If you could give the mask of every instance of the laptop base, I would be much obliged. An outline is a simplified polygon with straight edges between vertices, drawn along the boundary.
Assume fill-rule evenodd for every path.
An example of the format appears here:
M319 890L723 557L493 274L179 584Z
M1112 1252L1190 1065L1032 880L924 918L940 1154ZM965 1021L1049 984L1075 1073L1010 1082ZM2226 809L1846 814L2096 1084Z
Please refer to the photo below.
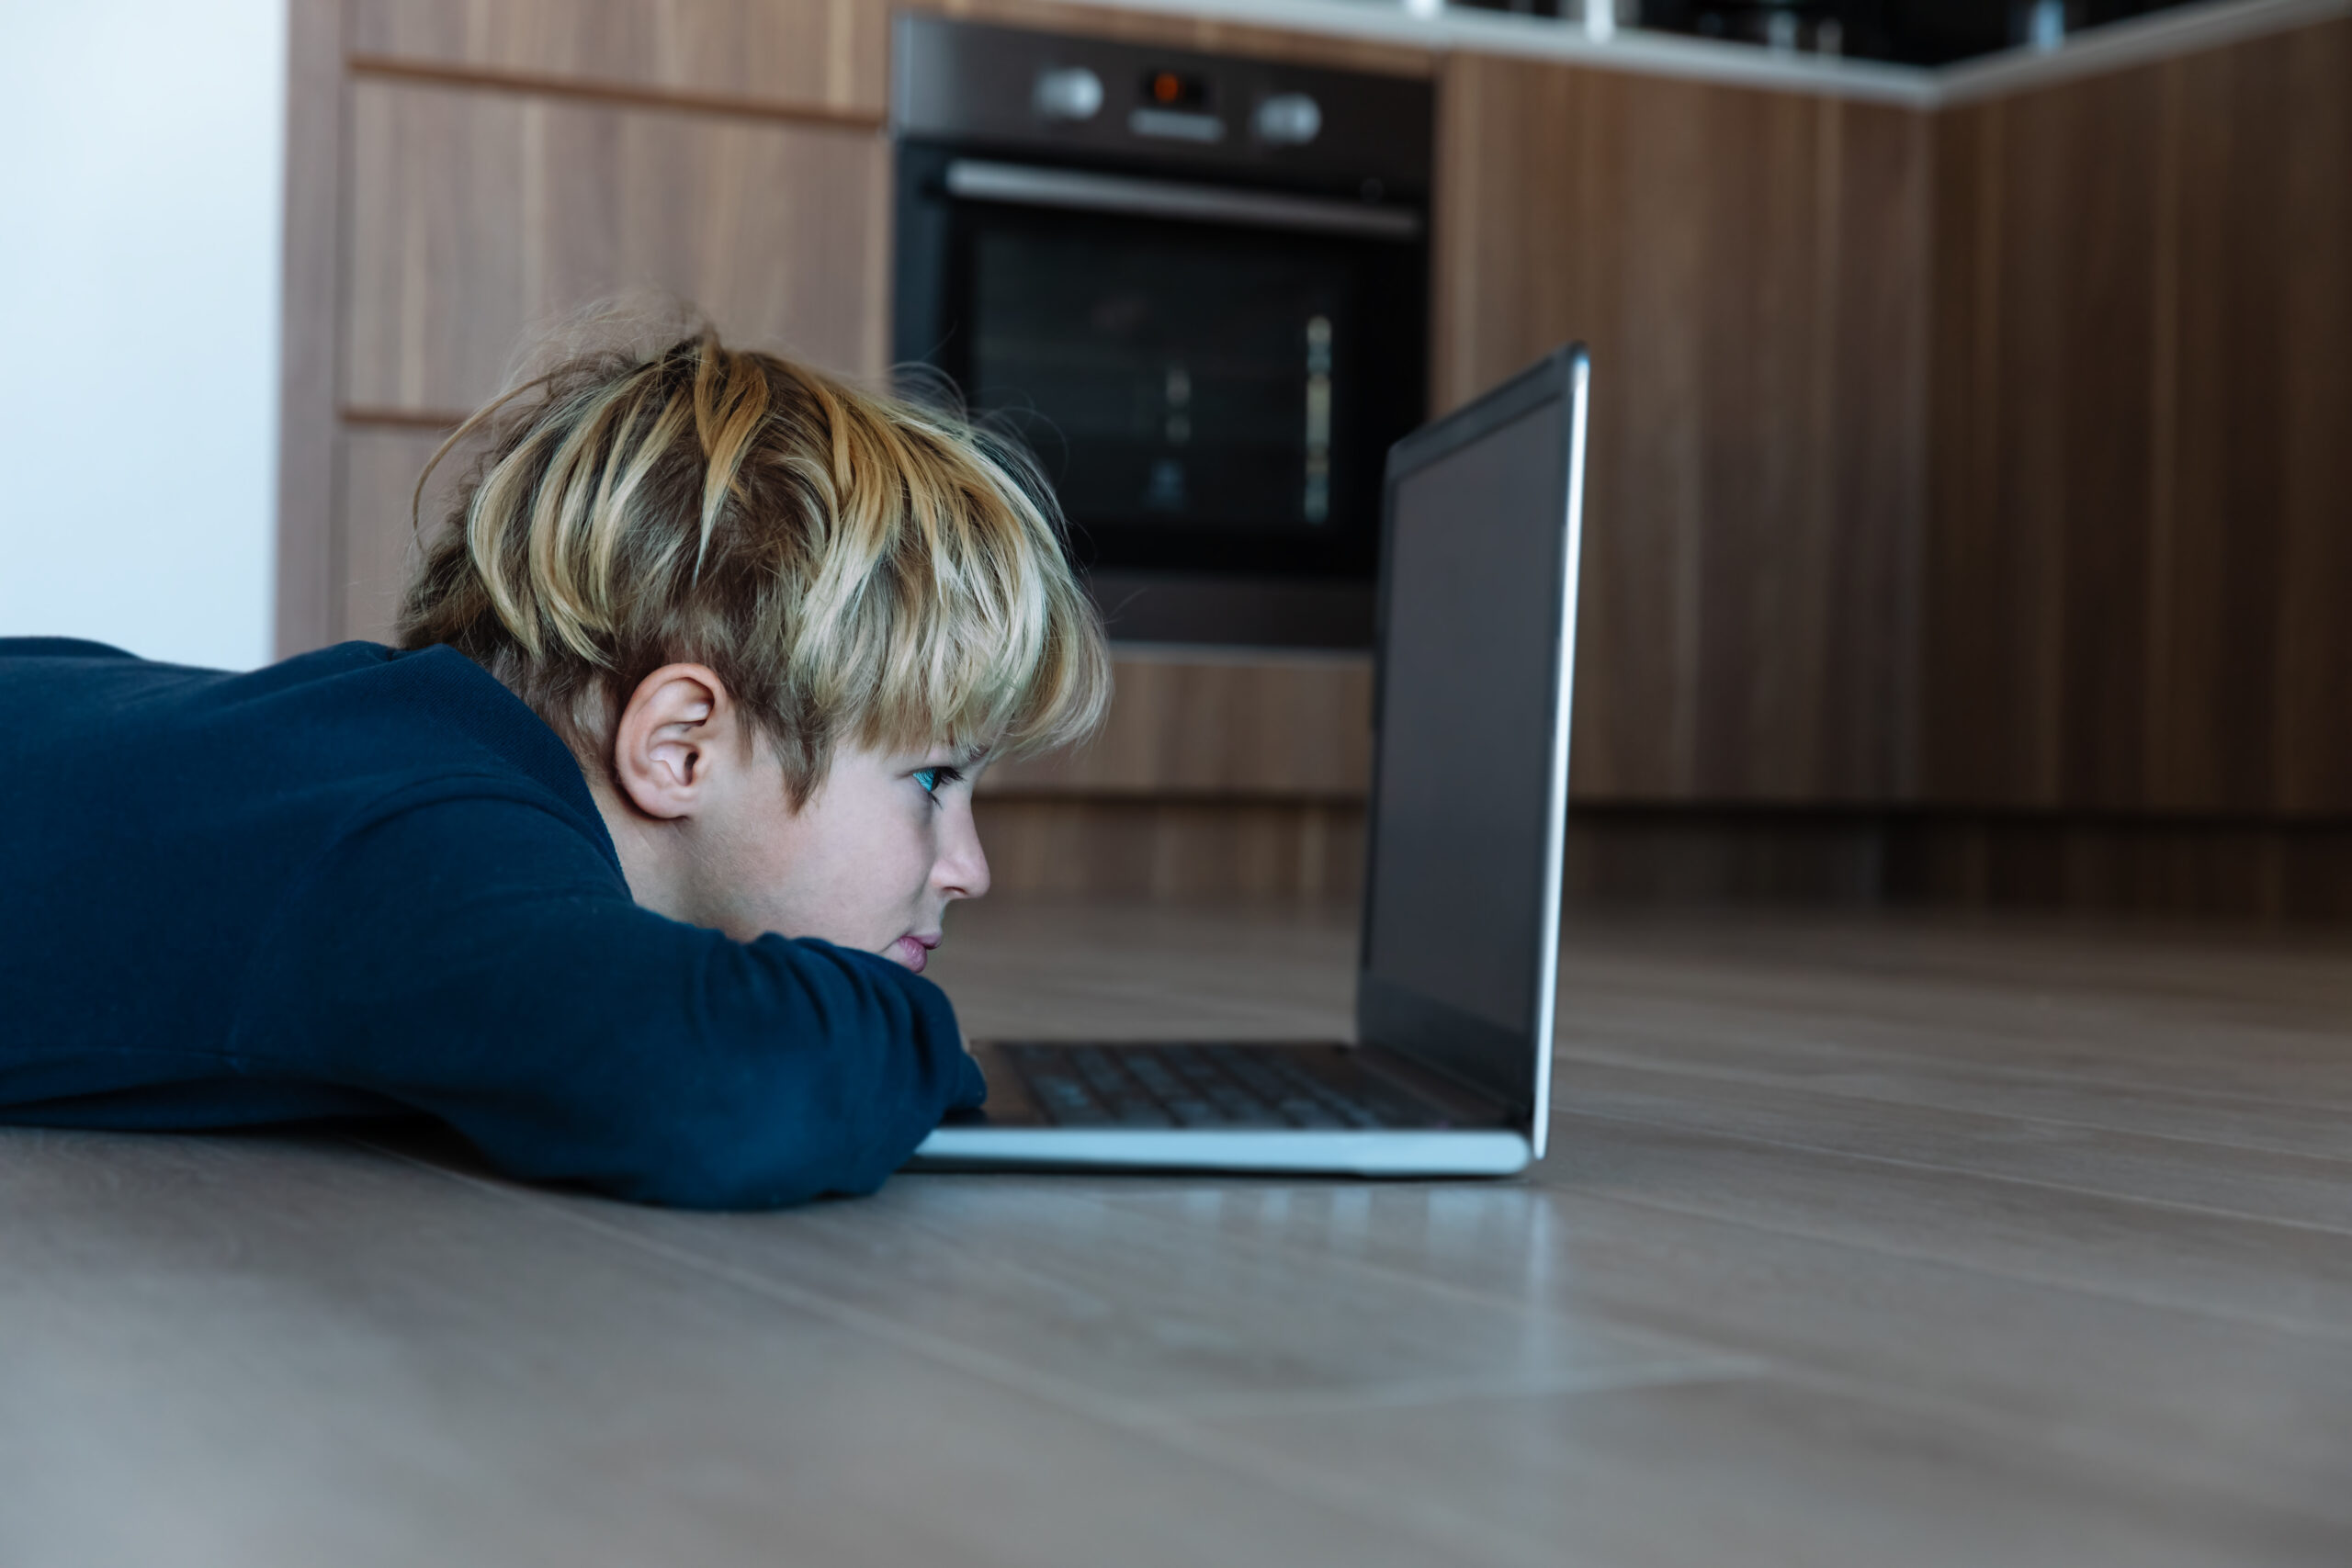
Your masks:
M1499 1176L1520 1171L1532 1157L1530 1142L1497 1107L1387 1053L1331 1043L1073 1043L979 1042L972 1047L990 1082L990 1098L984 1111L955 1114L918 1147L909 1168L1145 1169L1385 1176Z
M1316 1174L1365 1177L1497 1177L1518 1173L1530 1163L1532 1149L1524 1135L1507 1129L1337 1131L1071 1128L981 1125L942 1125L919 1146L907 1170L1021 1169Z

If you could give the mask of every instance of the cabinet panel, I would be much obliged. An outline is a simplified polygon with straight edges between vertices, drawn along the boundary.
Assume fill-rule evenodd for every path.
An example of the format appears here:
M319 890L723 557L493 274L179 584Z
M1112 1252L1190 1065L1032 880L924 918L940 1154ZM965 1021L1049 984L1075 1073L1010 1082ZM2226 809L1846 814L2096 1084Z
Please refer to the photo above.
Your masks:
M2209 813L2346 812L2352 803L2352 22L2335 22L1948 112L1939 126L1933 492L1926 571L1922 794L1935 804Z
M2352 20L2192 57L2169 69L2165 94L2178 179L2171 340L2176 345L2169 425L2179 449L2165 476L2176 491L2162 515L2169 558L2154 614L2167 675L2163 701L2151 713L2153 791L2157 806L2232 809L2352 812Z
M1268 801L1203 802L1143 799L1056 799L989 797L975 802L975 821L991 868L992 886L999 894L1164 899L1230 897L1353 898L1362 892L1365 815L1362 805Z
M364 62L396 62L469 72L639 89L783 108L824 108L880 122L887 85L888 8L881 0L671 0L653 6L639 0L352 0L347 47Z
M345 428L339 436L334 558L336 571L335 622L329 640L389 640L400 601L417 558L417 536L412 523L412 498L419 477L442 439L442 431L393 428ZM455 465L444 465L426 493L420 520L428 532L438 525L456 473Z
M1434 400L1454 406L1570 336L1592 345L1595 389L1579 648L1575 785L1584 798L1862 801L1891 799L1905 787L1915 561L1923 482L1927 175L1925 124L1910 111L1463 54L1449 60L1442 78Z
M1924 739L1927 787L1935 798L2004 805L2138 804L2145 761L2151 476L2157 446L2151 402L2159 209L2154 172L2159 108L2154 74L2143 71L1950 113L1939 127L1939 179L1960 186L1942 205L1937 379L1938 478L1927 568L1926 659L1931 715Z
M742 118L364 79L352 86L344 401L357 408L462 412L495 392L528 336L586 303L630 290L664 290L701 307L734 342L778 347L838 371L878 376L888 355L888 175L886 145L876 134Z
M1373 675L1370 658L1242 660L1170 654L1117 658L1115 699L1103 730L1086 747L988 771L980 788L991 795L1127 796L1148 795L1361 801L1368 790L1371 762Z

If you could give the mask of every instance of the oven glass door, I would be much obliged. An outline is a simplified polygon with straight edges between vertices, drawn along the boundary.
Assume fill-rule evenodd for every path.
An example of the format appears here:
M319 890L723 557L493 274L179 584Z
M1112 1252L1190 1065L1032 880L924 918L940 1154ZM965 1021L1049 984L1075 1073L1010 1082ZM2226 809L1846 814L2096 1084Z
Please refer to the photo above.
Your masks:
M1024 440L1057 489L1084 566L1361 579L1375 570L1380 479L1387 446L1419 423L1422 413L1425 254L1417 222L1401 236L1320 232L1295 228L957 197L936 192L940 311L927 356L956 379L976 410Z

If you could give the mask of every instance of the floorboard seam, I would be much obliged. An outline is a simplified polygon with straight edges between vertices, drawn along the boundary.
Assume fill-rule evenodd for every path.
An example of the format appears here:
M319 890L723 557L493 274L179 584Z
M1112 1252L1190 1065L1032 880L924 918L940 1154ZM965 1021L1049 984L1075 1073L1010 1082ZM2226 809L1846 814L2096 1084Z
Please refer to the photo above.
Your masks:
M2098 1300L2126 1302L2141 1307L2221 1321L2338 1347L2352 1341L2352 1334L2324 1325L2278 1319L2166 1297L2109 1288L2084 1280L1958 1259L1941 1254L1899 1248L1877 1242L1759 1221L1695 1205L1613 1191L1578 1190L1587 1199L1739 1226L1764 1234L1786 1235L1879 1256L1951 1269L2063 1291Z
M1683 1135L1755 1145L2043 1190L2050 1190L2229 1221L2283 1228L2352 1241L2352 1229L2169 1199L2155 1198L2031 1177L2017 1176L1890 1156L1867 1154L1785 1139L1704 1128L1640 1117L1555 1106L1550 1112L1554 1118L1582 1118L1624 1125L1646 1127Z
M2290 1099L2223 1089L2163 1087L2161 1092L2220 1103L2270 1110L2341 1111L2352 1116L2352 1102L2335 1100ZM2020 1080L2084 1089L2136 1092L2153 1087L2143 1082L2010 1064L1968 1062L1968 1066ZM1904 1065L1949 1066L1951 1058L1919 1050L1835 1047L1849 1054L1857 1065ZM1629 1024L1611 1024L1631 1036L1671 1043L1690 1037L1695 1031L1658 1023ZM1787 1048L1782 1042L1729 1029L1720 1033L1709 1032L1709 1037L1729 1045L1758 1043L1776 1049ZM1818 1031L1818 1016L1804 1021ZM1577 1030L1598 1027L1577 1022Z
M1327 1249L1318 1256L1327 1263L1388 1282L1405 1282L1441 1295L1483 1306L1507 1308L1541 1321L1558 1322L1557 1316L1521 1299L1464 1285L1447 1279L1418 1275L1373 1260ZM1737 1358L1743 1353L1683 1334L1668 1333L1644 1326L1613 1323L1608 1325L1611 1334L1647 1341L1697 1361L1726 1357ZM1090 1191L1069 1195L1125 1217L1142 1217L1165 1227L1172 1224L1166 1216L1148 1210L1125 1206L1123 1201ZM1278 1242L1262 1237L1226 1235L1220 1239L1250 1249L1259 1257L1281 1255L1284 1250Z
M1198 1427L1182 1416L1161 1418L1147 1405L1104 1397L1048 1371L1023 1366L925 1332L886 1321L811 1291L610 1225L537 1193L482 1179L355 1136L351 1143L565 1223L743 1291L799 1308L849 1331L927 1358L1025 1398L1159 1442L1247 1481L1263 1484L1271 1471L1286 1475L1280 1490L1320 1506L1355 1511L1408 1524L1452 1559L1464 1534L1483 1538L1513 1559L1535 1565L1557 1565L1556 1547L1502 1530L1476 1517L1416 1499L1401 1510L1396 1495L1317 1468L1306 1467L1277 1451L1252 1445L1252 1463L1238 1463L1231 1450L1234 1435Z
M1688 1363L1681 1375L1600 1380L1555 1391L1566 1393L1607 1392L1616 1387L1668 1386L1765 1375L1813 1385L1860 1401L1951 1422L2005 1444L2024 1444L2074 1461L2107 1467L2119 1476L2128 1474L2107 1456L2048 1440L2026 1426L1935 1393L1895 1384L1871 1385L1826 1370L1807 1359L1724 1346L1716 1348L1721 1375L1707 1375L1702 1362ZM2219 1490L2186 1475L2180 1479L2252 1506L2280 1508L2320 1524L2335 1521L2285 1502L2251 1496L2240 1490ZM1347 1258L1327 1253L1323 1257L1390 1280L1436 1283L1371 1259ZM1448 1283L1448 1291L1480 1304L1525 1304L1513 1299ZM1904 1257L1912 1266L1978 1273L1998 1272L1933 1258ZM1552 1391L1532 1387L1477 1393L1465 1390L1454 1397L1505 1399L1538 1396ZM2207 1319L2215 1314L2100 1293L2099 1299ZM1705 1337L1631 1325L1643 1337L1709 1345ZM1811 1244L1887 1256L1903 1256L1836 1239L1806 1235ZM1164 1216L1123 1205L1116 1211L1125 1216L1164 1220ZM1235 1237L1262 1253L1280 1249L1272 1241ZM1670 1211L1711 1224L1743 1224L1677 1209ZM1188 1408L1181 1419L1231 1419L1222 1409L1210 1417ZM1611 1333L1624 1332L1627 1326L1604 1314L1597 1320ZM2024 1280L2032 1288L2060 1289L2044 1280ZM1111 1202L1086 1193L1092 1201Z
M2299 1501L2256 1496L2231 1485L2216 1485L2211 1477L2182 1473L2177 1465L2134 1461L2123 1466L2106 1453L2052 1440L2016 1423L1929 1393L1890 1383L1872 1384L1801 1364L1785 1364L1775 1369L1783 1380L1817 1388L1840 1397L1897 1412L1948 1421L2002 1445L2030 1447L2106 1473L2114 1481L2154 1481L2280 1514L2312 1524L2339 1529L2352 1522L2352 1509L2331 1513L2314 1512Z
M1711 1360L1676 1360L1634 1364L1589 1372L1524 1378L1444 1378L1391 1384L1367 1393L1236 1394L1170 1404L1163 1411L1138 1408L1141 1420L1191 1424L1317 1415L1340 1415L1432 1409L1442 1405L1513 1399L1558 1397L1748 1380L1786 1374L1787 1369L1762 1357L1724 1357Z
M1804 1092L1826 1099L1923 1111L1943 1115L1966 1116L2076 1129L2118 1136L2139 1137L2256 1155L2311 1160L2352 1167L2352 1154L2333 1155L2103 1123L2029 1112L1994 1111L1956 1108L1917 1099L1903 1099L1823 1088L1789 1077L1585 1051L1556 1051L1555 1060L1627 1071L1645 1072Z

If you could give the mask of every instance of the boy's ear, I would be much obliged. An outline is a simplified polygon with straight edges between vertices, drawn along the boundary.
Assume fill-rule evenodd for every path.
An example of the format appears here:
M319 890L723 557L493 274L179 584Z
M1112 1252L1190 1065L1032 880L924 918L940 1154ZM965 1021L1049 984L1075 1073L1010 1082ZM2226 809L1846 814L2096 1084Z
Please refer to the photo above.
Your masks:
M625 705L613 733L612 772L620 788L639 811L657 819L676 819L694 815L712 797L714 774L737 754L740 739L737 713L722 680L705 665L683 663L664 666L644 678Z

